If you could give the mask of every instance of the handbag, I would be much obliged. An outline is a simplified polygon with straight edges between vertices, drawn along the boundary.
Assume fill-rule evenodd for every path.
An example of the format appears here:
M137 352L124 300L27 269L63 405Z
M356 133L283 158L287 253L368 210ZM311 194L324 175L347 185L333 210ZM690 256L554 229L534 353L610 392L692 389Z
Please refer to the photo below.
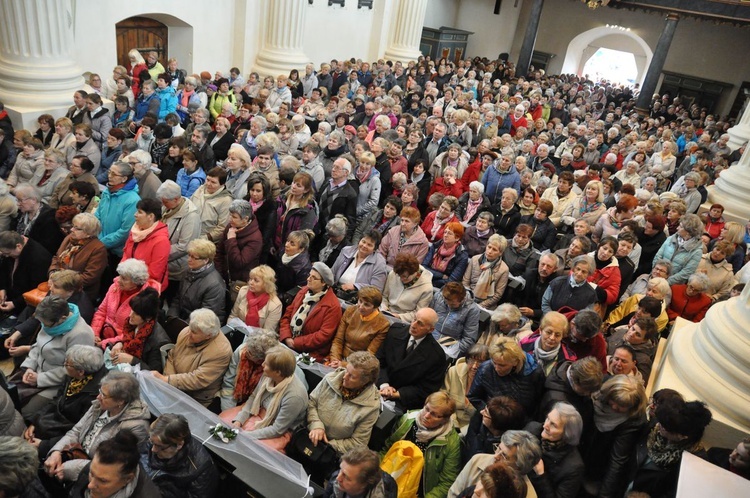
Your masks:
M36 307L49 293L49 285L47 281L43 281L45 282L40 283L37 288L26 292L22 295L25 301L28 306Z
M293 433L291 441L291 446L294 452L298 454L305 461L318 465L331 465L337 458L337 454L334 448L329 444L323 441L319 441L317 445L313 444L309 437L309 431L305 426L299 428Z
M237 299L239 291L243 287L247 285L247 282L238 280L230 281L229 287L230 303L234 304Z
M358 289L349 290L345 290L337 286L334 290L336 296L343 301L352 304L356 304L358 299Z
M90 458L83 448L81 444L76 442L77 443L71 443L65 446L61 451L61 456L62 462L66 462L72 460L90 460Z

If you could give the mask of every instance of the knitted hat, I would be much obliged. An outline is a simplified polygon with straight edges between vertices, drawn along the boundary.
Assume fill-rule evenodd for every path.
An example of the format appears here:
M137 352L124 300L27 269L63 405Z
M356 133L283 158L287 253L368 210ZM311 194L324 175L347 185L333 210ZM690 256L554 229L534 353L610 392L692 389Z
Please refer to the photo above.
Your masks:
M352 125L348 125L344 127L345 132L348 132L355 136L357 135L357 133L356 128Z
M324 283L329 287L333 286L334 282L334 277L332 271L325 263L321 262L316 262L312 264L312 268L319 273Z
M302 126L305 122L305 117L299 114L295 114L292 118L292 123L294 127Z

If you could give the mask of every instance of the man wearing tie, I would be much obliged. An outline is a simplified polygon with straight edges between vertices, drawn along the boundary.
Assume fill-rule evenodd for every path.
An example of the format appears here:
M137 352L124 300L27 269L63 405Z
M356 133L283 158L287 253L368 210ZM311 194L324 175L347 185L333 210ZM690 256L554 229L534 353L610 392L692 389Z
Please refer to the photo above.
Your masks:
M385 399L395 401L397 408L403 411L421 408L429 394L440 389L447 366L445 354L440 346L431 334L438 319L436 312L429 307L418 310L411 325L400 323L393 324L377 355L381 365L378 383L381 396Z

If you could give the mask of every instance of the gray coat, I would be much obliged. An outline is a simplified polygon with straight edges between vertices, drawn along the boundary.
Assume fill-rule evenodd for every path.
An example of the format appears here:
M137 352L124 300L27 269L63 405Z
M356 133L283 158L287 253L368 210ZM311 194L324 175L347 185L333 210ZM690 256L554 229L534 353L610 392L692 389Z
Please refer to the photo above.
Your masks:
M192 240L200 237L201 229L201 219L200 214L195 206L190 199L183 198L184 202L175 215L161 220L167 225L171 247L169 257L168 268L170 280L177 281L181 281L187 269L187 244Z
M179 291L168 310L168 315L178 317L183 320L187 321L192 311L201 308L212 309L223 324L225 317L226 285L222 277L211 263L211 267L199 272L188 271L180 283Z
M127 405L120 414L109 419L90 444L88 448L84 448L91 457L102 442L111 439L115 434L124 429L130 430L139 440L139 444L145 441L148 436L149 426L151 415L147 405L142 400L138 399ZM95 400L90 408L76 425L65 434L55 445L50 452L61 451L66 445L74 443L83 443L84 439L102 413L99 401ZM64 481L74 481L85 466L89 464L91 460L78 459L65 462L63 466Z
M94 346L94 335L92 329L80 316L78 320L70 331L64 334L52 337L43 328L38 332L36 343L32 346L27 358L22 363L21 368L30 369L38 374L37 387L45 389L38 394L44 397L51 399L56 395L57 391L64 381L66 374L64 364L66 352L71 346L79 344Z
M372 211L377 210L381 189L380 173L373 167L370 175L364 182L360 182L357 178L354 182L358 185L358 195L356 213L356 217L358 222L360 221Z
M432 335L440 342L441 337L450 337L459 341L457 354L448 354L455 358L466 354L471 347L477 342L479 327L480 310L467 293L463 303L456 310L449 308L440 290L434 290L434 296L430 307L435 310L439 318Z
M388 273L388 271L384 257L379 252L375 252L364 260L357 273L354 284L357 289L368 286L372 286L377 287L382 293ZM342 249L332 268L334 276L334 283L338 286L338 281L353 261L354 261L358 248L355 244Z

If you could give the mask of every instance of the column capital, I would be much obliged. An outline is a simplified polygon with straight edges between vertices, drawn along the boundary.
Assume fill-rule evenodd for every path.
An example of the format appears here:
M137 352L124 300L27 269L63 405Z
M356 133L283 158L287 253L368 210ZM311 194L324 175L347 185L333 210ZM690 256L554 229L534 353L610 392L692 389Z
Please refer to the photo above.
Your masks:
M665 18L666 21L679 21L680 17L679 13L675 12L669 12Z

